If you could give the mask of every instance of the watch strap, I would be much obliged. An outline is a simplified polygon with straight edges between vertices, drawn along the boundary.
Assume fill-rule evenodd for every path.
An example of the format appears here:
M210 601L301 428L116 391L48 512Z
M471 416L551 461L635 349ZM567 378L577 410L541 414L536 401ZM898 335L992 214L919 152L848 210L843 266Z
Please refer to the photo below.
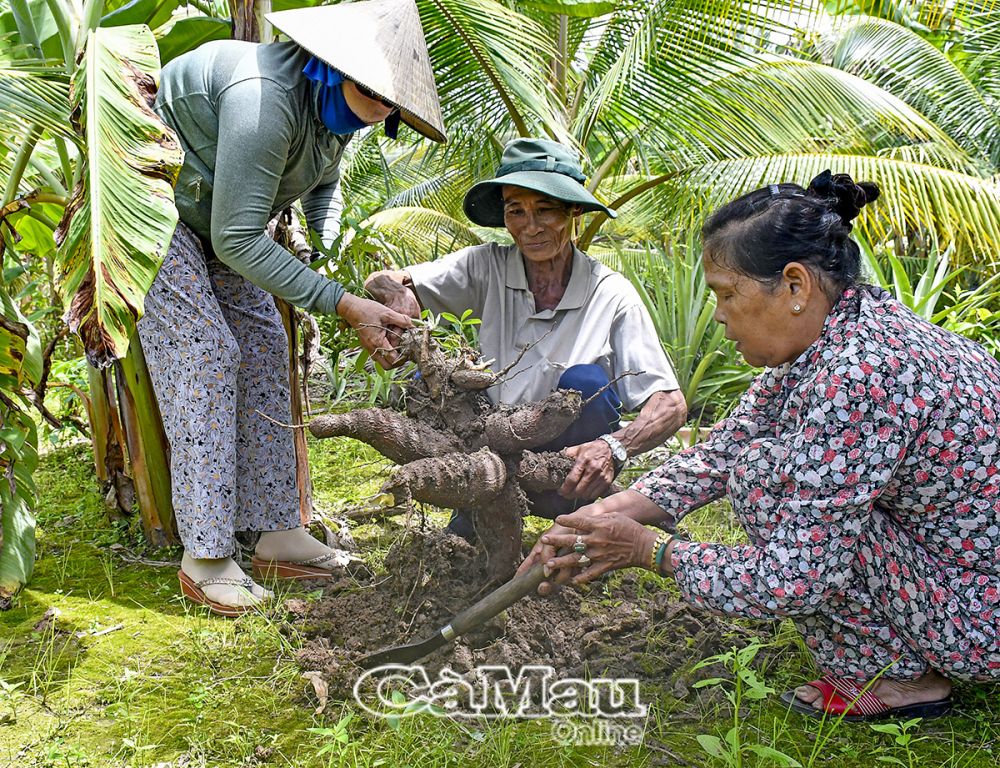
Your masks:
M614 466L616 473L621 470L627 460L627 453L622 443L616 438L610 434L600 435L598 439L602 440L607 443L610 449Z

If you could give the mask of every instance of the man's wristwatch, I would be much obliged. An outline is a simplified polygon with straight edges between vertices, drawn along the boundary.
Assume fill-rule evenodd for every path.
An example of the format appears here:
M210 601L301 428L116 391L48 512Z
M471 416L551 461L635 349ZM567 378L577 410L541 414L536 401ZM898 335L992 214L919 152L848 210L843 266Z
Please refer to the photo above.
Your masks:
M617 475L624 466L628 458L628 454L620 441L610 434L600 435L598 439L602 440L607 443L611 451L615 473Z

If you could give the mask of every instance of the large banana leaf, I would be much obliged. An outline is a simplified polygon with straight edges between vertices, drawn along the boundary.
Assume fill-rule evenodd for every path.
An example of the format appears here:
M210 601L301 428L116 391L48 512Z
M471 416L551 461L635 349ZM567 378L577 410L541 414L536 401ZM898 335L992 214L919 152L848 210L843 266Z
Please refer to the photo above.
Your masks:
M34 421L27 412L25 399L20 394L21 387L37 382L41 374L42 360L39 340L36 333L7 294L4 286L0 284L0 521L0 611L10 607L11 598L30 578L33 568L35 552L35 523L33 515L35 492L32 475L37 464L37 436Z
M105 3L105 14L101 20L100 26L104 27L123 26L135 24L145 24L154 29L168 21L179 4L179 0L131 0L112 10L108 7L119 3Z
M156 43L147 26L130 26L92 30L73 83L74 114L85 150L86 166L60 227L60 271L64 296L70 297L67 322L81 336L89 361L99 368L127 354L129 339L143 310L143 300L157 272L177 220L172 193L183 155L172 133L146 105L159 64Z
M166 34L159 38L159 46L161 61L163 65L175 58L194 49L205 42L230 38L232 34L232 27L230 21L205 17L193 17L177 20Z

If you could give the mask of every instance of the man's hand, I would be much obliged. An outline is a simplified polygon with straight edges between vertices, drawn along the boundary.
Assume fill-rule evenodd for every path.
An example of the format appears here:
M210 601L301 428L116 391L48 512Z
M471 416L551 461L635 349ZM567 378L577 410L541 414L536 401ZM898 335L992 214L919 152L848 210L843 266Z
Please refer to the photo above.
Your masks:
M607 492L615 477L615 469L610 446L603 440L597 439L592 441L564 449L562 452L574 459L575 463L558 492L565 498L576 498L586 500L592 500Z
M371 355L372 359L387 369L395 366L402 362L395 351L393 343L401 330L412 327L412 319L378 302L345 293L336 307L338 314L356 330L361 344Z
M415 318L420 316L420 307L414 292L387 274L375 274L365 283L365 288L377 301L402 314Z

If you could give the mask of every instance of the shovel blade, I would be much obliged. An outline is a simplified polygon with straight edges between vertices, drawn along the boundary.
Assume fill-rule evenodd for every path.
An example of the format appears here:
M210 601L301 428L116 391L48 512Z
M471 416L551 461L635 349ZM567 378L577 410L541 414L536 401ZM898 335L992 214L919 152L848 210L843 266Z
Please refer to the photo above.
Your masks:
M410 664L428 655L448 642L441 634L437 633L429 639L422 641L381 650L362 658L358 663L363 669L369 669L390 664Z

